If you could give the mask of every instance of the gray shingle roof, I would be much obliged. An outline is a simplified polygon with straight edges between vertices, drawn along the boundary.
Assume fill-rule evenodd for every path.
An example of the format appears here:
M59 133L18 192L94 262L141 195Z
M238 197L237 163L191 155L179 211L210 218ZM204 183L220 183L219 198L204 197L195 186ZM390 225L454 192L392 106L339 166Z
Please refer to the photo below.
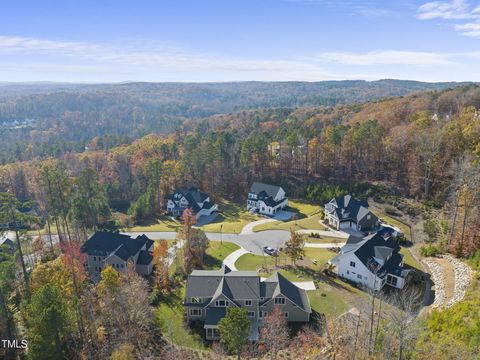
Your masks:
M277 272L270 277L264 280L265 283L271 283L276 284L275 288L271 297L275 297L280 294L284 296L306 312L311 312L311 309L307 295L305 290L301 289L287 279L282 275Z
M262 192L264 192L269 196L274 198L280 190L282 188L279 186L268 184L258 182L254 182L251 186L250 191L252 193L259 194Z
M233 301L251 299L253 300L263 298L267 300L279 294L281 294L289 299L303 310L309 312L311 311L307 295L305 290L299 288L284 277L277 273L262 282L256 272L252 271L232 271L227 267L223 267L219 270L196 270L191 273L187 279L186 294L187 299L195 297L209 298L213 300L222 294L226 297Z
M107 256L114 254L125 261L139 252L141 248L145 245L148 250L154 242L144 235L133 238L128 235L113 232L99 231L90 237L81 248L81 253L86 253L90 255Z

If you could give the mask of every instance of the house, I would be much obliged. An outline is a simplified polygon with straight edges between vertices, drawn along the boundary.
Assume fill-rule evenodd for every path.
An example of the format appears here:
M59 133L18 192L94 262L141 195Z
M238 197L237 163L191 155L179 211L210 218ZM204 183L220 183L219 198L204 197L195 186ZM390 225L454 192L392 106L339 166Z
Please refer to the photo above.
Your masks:
M368 210L368 202L359 200L349 195L344 195L346 196L337 197L331 200L329 203L325 204L325 219L329 225L338 230L345 229L353 229L365 233L377 230L380 224L378 217Z
M122 272L126 271L128 263L133 264L137 273L145 276L150 275L153 269L153 258L151 254L153 250L154 242L145 235L141 235L134 238L127 235L114 232L100 231L90 237L81 248L81 252L86 255L86 259L85 266L91 275L98 275L106 265L110 265L117 270Z
M388 232L376 233L362 238L350 237L341 249L339 254L328 262L335 266L337 274L341 277L356 283L360 286L378 291L386 285L396 288L402 289L405 285L406 279L410 271L403 266L403 255L399 253L400 248L393 238Z
M173 194L168 197L167 206L167 212L176 217L180 217L185 209L190 208L196 216L197 220L202 216L207 216L218 210L218 206L211 201L209 196L198 189L194 187L187 189L177 189Z
M9 253L13 255L13 254L15 251L15 244L13 240L8 236L10 235L2 235L4 236L0 236L0 252L3 248L4 249Z
M246 308L251 322L250 340L254 341L258 340L259 328L267 314L272 311L275 306L280 306L286 319L290 322L298 322L303 323L309 321L311 310L308 298L305 290L299 288L278 272L263 281L255 271L233 271L224 264L220 270L195 270L188 276L184 303L188 323L202 323L205 330L206 339L213 340L219 339L218 323L225 315L228 306Z
M254 182L251 186L248 196L247 203L247 209L257 211L261 214L272 216L276 214L278 210L283 209L288 206L288 200L285 195L285 191L279 186L262 183L258 182Z

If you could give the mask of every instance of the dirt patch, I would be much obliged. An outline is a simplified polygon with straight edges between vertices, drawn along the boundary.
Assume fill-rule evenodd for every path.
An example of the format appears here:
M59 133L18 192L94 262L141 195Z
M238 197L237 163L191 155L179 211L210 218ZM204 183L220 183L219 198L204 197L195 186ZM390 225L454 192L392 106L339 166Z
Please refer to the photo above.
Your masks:
M454 270L451 264L446 260L442 258L435 258L434 260L440 267L444 274L444 281L445 297L445 301L448 302L454 295L455 281L455 277Z

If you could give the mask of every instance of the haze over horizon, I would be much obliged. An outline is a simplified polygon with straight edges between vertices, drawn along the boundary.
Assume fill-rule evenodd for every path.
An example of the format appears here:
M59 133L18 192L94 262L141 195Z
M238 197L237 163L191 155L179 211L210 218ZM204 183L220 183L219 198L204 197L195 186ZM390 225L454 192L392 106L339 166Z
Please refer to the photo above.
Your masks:
M275 0L231 2L212 1L141 1L129 3L109 0L99 3L89 0L79 3L72 0L41 2L5 0L0 7L0 82L25 82L44 81L82 83L156 82L300 81L401 79L433 82L450 81L480 81L480 2L471 0L434 1L410 0L399 2L334 0Z

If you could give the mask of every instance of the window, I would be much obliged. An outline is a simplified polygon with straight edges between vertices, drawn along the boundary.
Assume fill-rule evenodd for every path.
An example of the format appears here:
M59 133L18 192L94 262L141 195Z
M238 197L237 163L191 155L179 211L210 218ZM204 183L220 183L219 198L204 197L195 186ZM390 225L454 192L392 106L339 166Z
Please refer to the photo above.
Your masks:
M227 307L229 306L229 302L224 300L216 300L216 307Z
M249 311L248 313L248 317L252 317L251 318L255 317L255 312L253 311Z
M351 261L350 264L351 267L355 267L355 265L356 265L354 261Z
M276 299L275 297L274 303L277 305L284 305L285 303L285 298L281 297L277 297Z
M245 300L245 306L252 306L252 300Z
M357 273L357 278L360 279L362 279L362 275L358 274Z
M367 216L367 220L370 220L371 219L371 215L369 213Z
M202 299L198 297L192 297L191 299L191 303L201 303L202 301Z
M94 255L93 260L96 261L96 256L95 257Z
M347 275L350 274L349 270L347 270Z
M285 312L284 315L285 318L288 318L289 317L289 313L287 312Z
M124 268L124 264L121 264L121 268Z
M202 314L202 310L200 309L190 309L190 315L193 316L201 316Z
M259 318L262 318L267 316L267 311L261 311L260 309L259 314Z

